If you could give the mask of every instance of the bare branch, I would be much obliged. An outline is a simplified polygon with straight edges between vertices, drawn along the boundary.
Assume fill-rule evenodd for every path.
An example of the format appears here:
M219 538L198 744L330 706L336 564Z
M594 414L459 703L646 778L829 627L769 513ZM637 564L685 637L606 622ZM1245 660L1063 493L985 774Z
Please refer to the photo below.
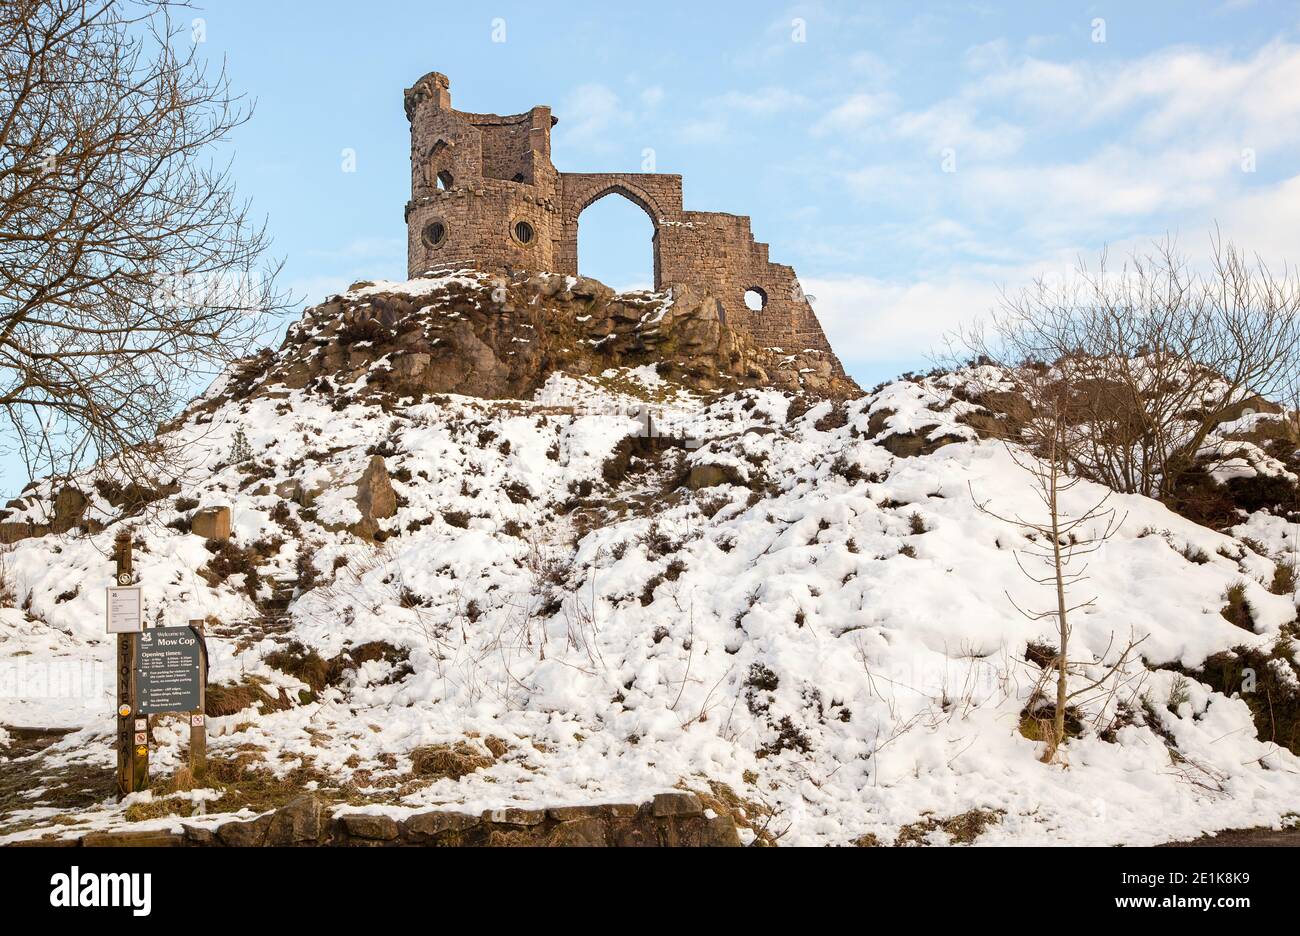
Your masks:
M20 0L0 6L0 417L7 423L6 444L25 458L30 474L66 474L89 460L115 455L148 470L161 448L150 444L160 424L209 380L265 336L270 316L287 308L289 298L274 286L281 264L266 259L270 238L236 196L228 166L213 163L214 149L251 116L251 108L231 91L224 68L210 69L170 14L186 4L160 0Z

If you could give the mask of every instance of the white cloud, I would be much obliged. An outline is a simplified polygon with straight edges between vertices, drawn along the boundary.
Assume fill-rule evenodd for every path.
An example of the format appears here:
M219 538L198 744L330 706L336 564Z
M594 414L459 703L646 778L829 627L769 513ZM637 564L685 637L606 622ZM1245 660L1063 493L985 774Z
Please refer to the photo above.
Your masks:
M361 276L338 276L337 275L300 277L287 282L286 287L296 301L311 305L321 302L328 296L345 292L352 283L359 280ZM405 263L400 273L405 274ZM405 279L404 275L398 276L393 278Z
M1019 127L996 119L982 120L975 109L962 101L948 100L923 111L910 112L898 116L894 124L896 136L921 142L931 153L953 148L959 160L968 157L987 159L1002 158L1016 153L1024 144L1025 132Z
M1220 219L1224 235L1251 252L1257 252L1277 273L1284 264L1300 268L1300 175L1296 175L1276 185L1252 192L1235 200L1223 210Z
M1091 73L1080 64L1054 62L1036 58L1027 58L1020 62L984 76L966 89L963 96L969 100L983 104L998 102L1030 110L1038 115L1068 120L1077 119L1081 112L1087 111L1099 94L1098 89L1091 86Z
M769 115L806 106L808 102L804 96L781 87L766 87L753 92L732 91L709 99L705 102L706 109L728 112L738 111L751 115Z
M725 121L718 119L689 120L681 126L677 134L678 139L682 142L692 144L710 144L720 142L728 136L728 129Z
M1126 63L1056 62L1030 56L984 74L953 97L981 109L1024 109L1050 125L1112 126L1127 116L1136 120L1135 137L1154 142L1171 140L1185 134L1197 138L1233 135L1245 144L1262 147L1288 143L1300 133L1300 46L1275 40L1242 59L1194 48L1162 50Z
M906 89L878 88L837 98L812 126L814 135L833 137L822 170L889 223L865 224L854 236L820 227L802 242L802 251L826 268L891 269L889 276L827 275L803 278L833 345L851 371L922 361L927 351L941 348L945 334L996 306L999 284L1013 289L1043 274L1067 274L1079 258L1094 264L1105 246L1113 262L1170 234L1196 267L1208 260L1209 232L1218 221L1224 236L1274 265L1300 264L1300 45L1278 40L1246 52L1184 47L1162 50L1133 59L1053 61L1041 56L1020 56L1000 41L967 50L968 79L949 96L917 106ZM928 154L949 145L957 151L957 172L944 174ZM1242 172L1242 149L1256 150L1259 174ZM926 155L900 143L921 143Z
M386 261L398 256L405 258L406 246L405 238L385 237L364 237L355 239L341 246L311 249L305 251L306 255L335 261L376 260Z
M1097 224L1125 218L1140 218L1166 212L1197 208L1213 203L1224 194L1218 183L1230 167L1230 153L1198 152L1145 153L1122 147L1109 147L1080 162L1038 165L987 165L959 170L952 179L965 206L988 216L1021 219L1027 229L1041 232L1045 225L1092 235Z
M1185 48L1157 52L1126 63L1056 62L1028 56L1011 62L1006 42L999 40L969 49L965 58L980 74L951 95L926 107L900 110L890 92L854 94L841 100L812 125L814 135L874 135L879 138L919 142L931 153L950 148L956 151L959 165L968 159L1003 160L1020 153L1027 142L1062 132L1105 132L1108 146L1135 153L1128 163L1145 159L1166 174L1161 187L1173 189L1212 177L1193 163L1213 151L1220 179L1235 166L1244 147L1263 153L1294 150L1300 143L1300 45L1275 41L1242 58ZM1108 201L1128 198L1138 204L1133 184ZM1194 159L1179 158L1179 150L1193 153ZM1087 155L1073 161L1087 165Z
M1240 197L1204 204L1181 230L1168 230L1157 226L1108 229L1128 233L1092 243L1085 234L1072 242L1068 225L1059 232L1062 246L1027 257L1012 250L994 263L964 262L948 264L942 273L921 272L912 278L887 279L860 275L803 276L803 287L815 298L814 307L833 346L849 370L870 370L872 366L912 360L919 368L931 353L943 353L946 338L963 325L979 320L999 304L1001 289L1016 290L1042 275L1070 276L1080 260L1095 268L1101 248L1105 246L1112 266L1121 263L1133 250L1144 251L1166 236L1174 236L1179 249L1197 269L1209 263L1211 227L1218 221L1223 237L1264 260L1278 274L1284 265L1300 266L1300 174ZM951 219L940 219L915 236L964 244L972 235L966 225Z
M892 79L896 73L895 69L879 56L869 51L861 51L852 55L845 64L848 69L862 76L871 82L882 84Z
M816 122L812 129L813 134L818 136L846 133L860 133L888 112L893 107L893 96L885 93L857 93L845 99Z
M984 315L997 302L997 288L987 277L948 278L935 281L893 282L862 276L803 278L804 289L815 297L815 309L833 348L851 370L853 364L897 361L904 358L919 358L931 351L942 352L946 336L962 324Z
M1003 37L980 44L974 45L968 48L963 55L963 60L967 67L976 70L983 70L994 67L1004 66L1008 59L1010 52L1010 43Z
M617 93L606 85L598 83L588 83L576 87L567 97L561 111L566 117L558 126L568 142L586 145L606 143L610 132L617 127L629 122L632 118L621 105Z
M696 144L714 144L733 134L729 119L739 116L747 119L769 117L787 111L807 107L809 102L804 96L781 87L765 87L751 92L732 91L706 99L701 103L700 116L683 123L676 134L681 142Z
M1200 228L1252 190L1254 178L1240 171L1244 148L1254 149L1262 172L1276 172L1280 163L1292 170L1300 143L1300 46L1275 41L1242 57L1190 49L1166 50L1104 67L1087 63L1059 63L1030 58L988 70L951 96L927 108L857 120L859 139L868 142L867 129L882 141L909 140L921 143L930 154L950 146L956 153L957 172L939 175L937 162L919 164L913 153L841 172L847 188L868 203L907 209L922 228L935 212L962 217L977 233L1005 244L1030 243L1036 251L1126 237L1136 230L1169 230L1189 222ZM854 127L853 109L843 104L823 117L817 127ZM1024 149L1029 142L1050 142L1067 133L1070 146Z

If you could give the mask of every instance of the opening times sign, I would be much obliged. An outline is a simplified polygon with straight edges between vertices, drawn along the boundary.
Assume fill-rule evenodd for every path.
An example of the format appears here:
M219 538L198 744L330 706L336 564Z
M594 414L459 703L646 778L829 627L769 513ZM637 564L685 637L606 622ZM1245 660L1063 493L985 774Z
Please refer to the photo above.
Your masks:
M139 633L135 672L137 692L137 714L144 715L166 712L187 712L200 708L201 668L201 645L197 634L190 627L166 627L145 630Z

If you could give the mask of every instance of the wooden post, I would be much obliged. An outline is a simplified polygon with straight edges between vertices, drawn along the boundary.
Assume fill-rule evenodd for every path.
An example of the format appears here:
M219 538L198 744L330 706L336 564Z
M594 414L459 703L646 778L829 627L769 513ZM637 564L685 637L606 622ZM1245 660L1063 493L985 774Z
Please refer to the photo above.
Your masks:
M134 648L134 634L117 634L117 756L117 796L119 800L134 791L132 751L135 710L131 683L132 679Z
M135 663L138 635L133 633L118 634L117 662L118 750L117 787L119 798L148 787L148 720L137 713L137 692L135 682ZM120 587L134 584L131 531L123 530L118 535L115 542L116 582ZM144 722L143 731L136 731L142 718Z
M200 683L198 708L191 713L190 746L190 768L192 777L196 780L202 777L206 771L206 688L208 663L206 645L204 638L204 620L198 619L189 621L191 627L200 638Z

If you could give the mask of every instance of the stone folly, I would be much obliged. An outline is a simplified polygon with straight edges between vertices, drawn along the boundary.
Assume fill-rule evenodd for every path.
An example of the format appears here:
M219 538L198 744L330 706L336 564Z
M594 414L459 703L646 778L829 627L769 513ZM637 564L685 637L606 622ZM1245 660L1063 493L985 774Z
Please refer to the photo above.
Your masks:
M507 116L463 112L452 109L448 77L433 71L405 91L405 110L411 126L411 198L404 211L408 230L408 274L413 278L441 270L470 267L488 271L546 271L578 276L578 217L593 202L612 194L624 196L646 212L654 227L654 275L656 291L683 284L715 296L721 323L750 337L757 346L793 352L816 350L829 356L836 374L844 373L791 266L769 262L767 244L754 241L748 216L684 210L681 175L660 173L573 173L557 171L550 158L550 130L557 121L548 106L537 106L522 114Z

